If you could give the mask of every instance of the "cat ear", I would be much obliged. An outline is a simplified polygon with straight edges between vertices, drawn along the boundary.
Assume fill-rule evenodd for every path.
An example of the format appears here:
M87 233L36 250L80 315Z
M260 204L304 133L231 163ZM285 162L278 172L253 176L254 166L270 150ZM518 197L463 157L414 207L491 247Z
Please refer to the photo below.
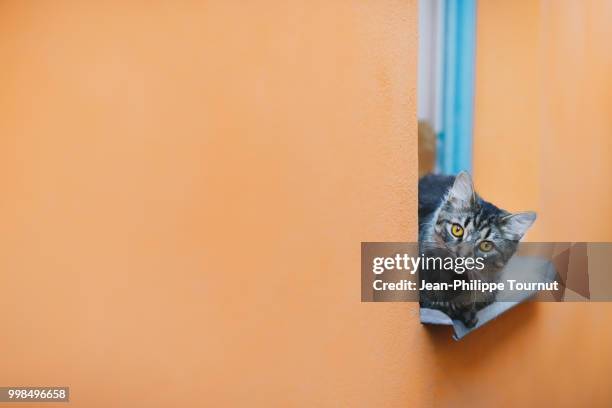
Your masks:
M453 185L448 194L448 199L456 204L461 203L465 205L472 205L475 201L475 195L473 186L470 175L467 172L463 171L456 176L456 177Z
M505 216L501 219L502 223L501 228L502 232L510 239L515 240L520 240L529 228L533 223L537 217L535 212L528 211L530 212L523 212L511 214Z

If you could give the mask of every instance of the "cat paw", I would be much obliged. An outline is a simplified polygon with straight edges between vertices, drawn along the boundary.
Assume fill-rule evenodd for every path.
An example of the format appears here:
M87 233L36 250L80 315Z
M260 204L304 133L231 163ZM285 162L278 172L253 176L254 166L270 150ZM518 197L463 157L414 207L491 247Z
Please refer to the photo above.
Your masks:
M463 322L467 329L468 328L473 328L478 323L478 319L476 316L476 312L472 311L471 312L467 312L463 317Z

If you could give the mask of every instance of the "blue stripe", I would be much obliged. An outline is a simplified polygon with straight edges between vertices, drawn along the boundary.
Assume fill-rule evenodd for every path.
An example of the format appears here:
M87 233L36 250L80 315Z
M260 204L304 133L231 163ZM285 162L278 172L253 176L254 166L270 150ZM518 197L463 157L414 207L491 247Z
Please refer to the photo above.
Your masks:
M472 143L475 56L476 0L444 0L444 21L442 107L442 127L440 135L440 151L438 155L438 167L442 173L455 174L463 170L472 171Z

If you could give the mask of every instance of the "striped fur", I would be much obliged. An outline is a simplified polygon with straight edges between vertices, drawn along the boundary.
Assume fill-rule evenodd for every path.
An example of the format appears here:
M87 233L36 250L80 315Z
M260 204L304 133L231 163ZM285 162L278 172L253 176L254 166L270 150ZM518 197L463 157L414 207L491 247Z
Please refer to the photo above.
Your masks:
M452 283L454 279L477 280L488 282L497 281L504 266L515 252L519 241L537 217L534 212L510 213L482 199L474 190L469 173L463 172L456 176L428 175L419 180L419 238L421 254L426 256L457 257L480 257L484 259L485 268L481 271L475 270L459 275L451 271L439 270L421 271L421 279L427 282L443 282ZM463 291L422 291L421 296L421 304L425 307L435 308L444 312L452 318L462 321L467 327L477 324L476 311L494 301L494 295L488 295ZM460 226L462 233L461 237L454 236L451 231L453 225ZM484 240L491 244L491 251L483 251L481 244Z

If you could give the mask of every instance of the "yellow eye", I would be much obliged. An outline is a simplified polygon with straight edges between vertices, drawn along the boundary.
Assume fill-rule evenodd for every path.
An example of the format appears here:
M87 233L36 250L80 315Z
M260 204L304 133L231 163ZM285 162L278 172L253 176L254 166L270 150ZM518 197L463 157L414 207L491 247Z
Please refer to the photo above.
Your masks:
M492 250L493 246L493 244L489 241L482 241L479 245L479 249L483 252L488 252Z
M463 236L464 232L464 228L457 224L452 224L451 228L451 232L453 236L458 237L458 238Z

